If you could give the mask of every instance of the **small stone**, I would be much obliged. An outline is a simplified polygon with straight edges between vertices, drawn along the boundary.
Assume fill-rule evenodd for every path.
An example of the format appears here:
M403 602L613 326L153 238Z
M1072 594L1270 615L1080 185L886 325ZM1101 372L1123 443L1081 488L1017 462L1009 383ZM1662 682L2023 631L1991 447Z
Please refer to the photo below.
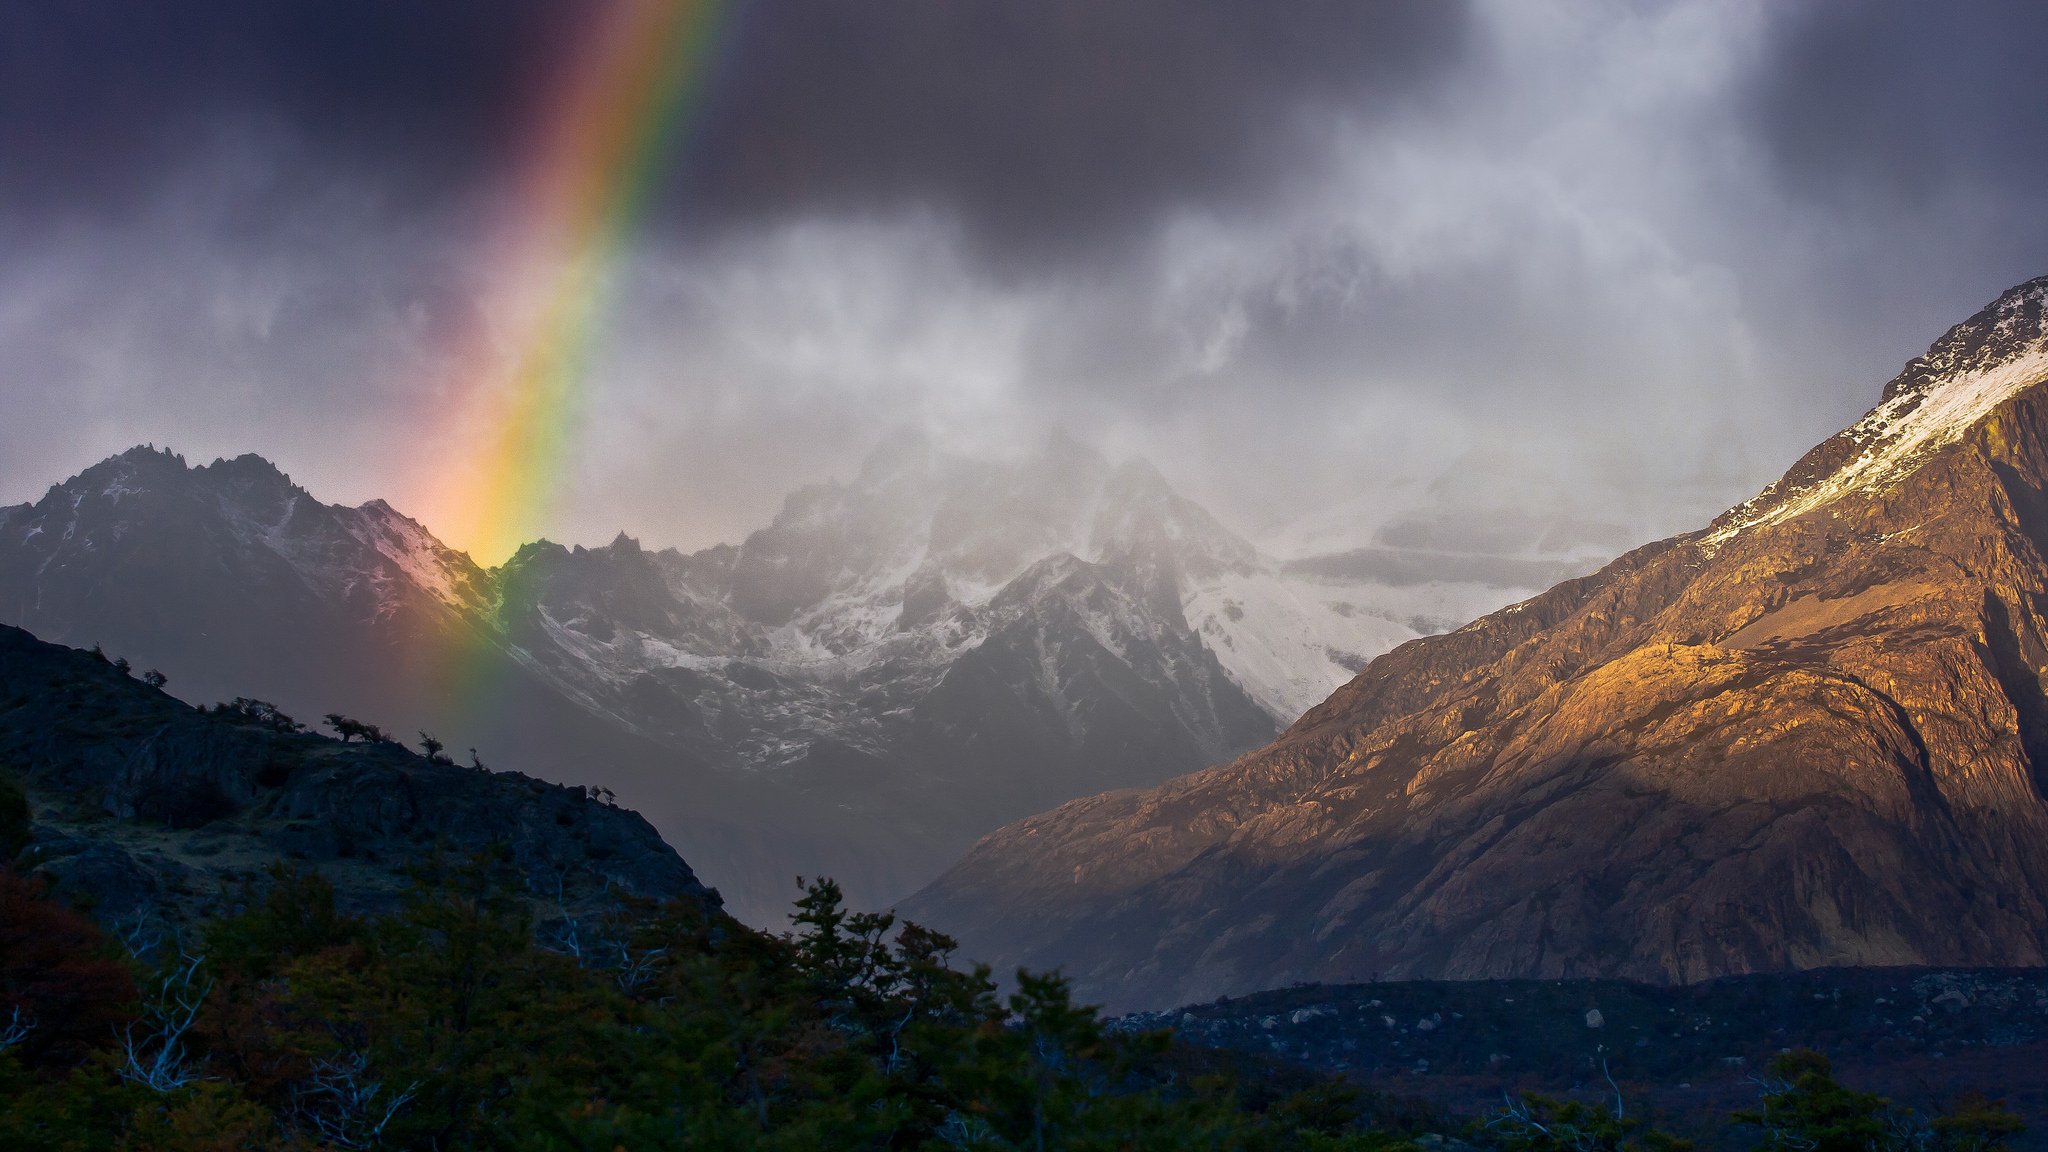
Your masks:
M1585 1022L1587 1027L1593 1029L1599 1029L1604 1027L1604 1016L1598 1008L1594 1008L1587 1011L1585 1015Z

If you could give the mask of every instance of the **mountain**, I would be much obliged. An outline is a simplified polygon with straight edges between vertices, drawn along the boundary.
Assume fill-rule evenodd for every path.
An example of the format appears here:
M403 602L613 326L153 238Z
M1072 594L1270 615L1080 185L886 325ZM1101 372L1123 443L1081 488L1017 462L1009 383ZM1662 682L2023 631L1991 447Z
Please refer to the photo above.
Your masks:
M682 848L744 919L775 923L797 874L835 874L856 901L878 904L916 889L1000 823L1106 788L1149 785L1259 745L1382 650L1446 625L1454 604L1501 595L1483 580L1461 583L1276 561L1226 529L1141 460L1116 464L1065 436L1017 459L962 458L906 433L880 444L853 479L795 491L771 524L738 543L689 554L650 550L624 534L600 549L535 542L488 572L379 500L354 509L324 504L255 455L192 468L174 454L141 447L93 466L31 504L0 510L0 617L64 644L97 644L171 676L171 690L195 701L259 695L304 716L340 711L404 733L426 729L503 767L615 790Z
M772 524L736 546L697 553L650 552L623 536L601 550L529 545L503 569L500 614L510 651L584 707L627 730L802 797L876 850L860 861L828 862L859 896L880 901L913 890L1000 822L1103 787L1149 783L1268 740L1278 727L1190 630L1180 608L1180 573L1250 562L1250 549L1169 492L1150 469L1116 468L1069 441L1022 462L981 463L938 454L921 441L903 437L877 451L854 481L795 492ZM686 819L682 843L699 836Z
M407 871L439 851L454 859L496 848L536 901L574 908L622 891L657 900L685 899L715 914L720 902L643 818L569 788L514 774L436 763L389 742L344 742L292 730L291 722L260 710L196 711L99 655L45 643L20 629L0 626L0 789L24 788L30 816L26 845L6 844L2 851L56 882L57 894L125 927L184 923L220 909L244 881L257 881L279 860L324 874L335 886L338 903L356 910L388 911L411 884Z
M1383 978L1614 977L1684 983L1724 974L1841 965L2041 965L2048 956L2048 338L2046 277L2009 291L1909 363L1866 418L1809 452L1779 481L1700 531L1653 544L1449 634L1412 641L1383 656L1263 749L1155 788L1093 795L996 831L902 911L962 937L966 953L1007 966L1064 967L1083 996L1122 1006L1161 1006L1294 982Z

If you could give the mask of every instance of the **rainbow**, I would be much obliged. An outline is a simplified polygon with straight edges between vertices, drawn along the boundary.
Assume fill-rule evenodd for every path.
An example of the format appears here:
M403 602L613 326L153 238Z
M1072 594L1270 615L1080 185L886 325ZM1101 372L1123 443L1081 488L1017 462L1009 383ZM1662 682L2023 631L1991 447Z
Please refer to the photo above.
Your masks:
M428 484L432 520L443 539L485 564L499 563L541 530L568 466L593 346L600 337L620 263L664 167L701 98L728 0L612 0L591 6L595 17L545 104L535 150L520 172L515 201L480 309L485 321L450 359L456 377L449 392L464 430L446 470Z

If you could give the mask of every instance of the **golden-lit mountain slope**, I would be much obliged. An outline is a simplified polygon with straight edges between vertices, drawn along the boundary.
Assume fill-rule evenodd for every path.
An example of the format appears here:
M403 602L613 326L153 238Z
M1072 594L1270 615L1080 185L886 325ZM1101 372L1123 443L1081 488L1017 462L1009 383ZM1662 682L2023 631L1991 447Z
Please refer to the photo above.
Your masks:
M1084 995L1122 1007L1178 1003L1300 980L1614 975L1683 982L1734 972L1844 964L2041 964L2048 950L2048 551L2048 277L2011 290L1909 364L1866 419L1811 451L1779 482L1700 532L1657 543L1450 634L1413 641L1380 658L1266 748L1156 788L1096 795L998 830L903 911L963 937L967 953L999 964L1066 968Z

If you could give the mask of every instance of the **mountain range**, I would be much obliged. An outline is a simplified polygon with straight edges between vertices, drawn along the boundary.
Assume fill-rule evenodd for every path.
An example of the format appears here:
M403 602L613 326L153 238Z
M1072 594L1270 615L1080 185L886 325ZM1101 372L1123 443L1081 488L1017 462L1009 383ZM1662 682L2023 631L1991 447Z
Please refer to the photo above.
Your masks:
M32 503L0 510L0 618L58 643L103 647L170 676L169 690L195 702L253 695L310 718L334 710L401 733L426 730L501 767L612 790L651 819L745 919L775 924L799 874L835 874L855 901L878 905L918 888L998 824L1104 789L1149 785L1262 744L1381 652L1425 632L1443 630L1534 585L1530 567L1584 559L1503 559L1394 544L1284 560L1264 554L1176 492L1143 460L1118 463L1063 435L1018 459L966 458L906 432L878 445L854 478L795 491L771 524L738 543L690 553L647 549L624 534L600 549L534 542L487 570L381 500L351 508L325 504L256 455L192 466L171 452L139 447L92 466Z
M1083 996L1121 1007L1160 1007L1297 982L1388 978L1615 977L1682 983L1732 973L1842 965L2042 965L2048 958L2048 386L2048 277L2016 287L1947 333L1889 383L1869 415L1806 454L1777 482L1700 530L1658 542L1446 634L1413 640L1382 656L1262 749L1162 785L1093 795L997 830L902 910L963 937L966 952L999 966L1063 967Z
M1139 459L1117 463L1064 436L1018 458L959 457L911 434L883 442L851 480L804 487L744 542L685 554L620 537L601 549L535 542L486 570L383 502L328 506L254 455L198 467L149 447L115 456L0 516L0 614L59 643L105 645L192 700L259 696L310 717L332 709L401 732L432 730L499 767L618 794L695 865L653 849L631 819L591 815L665 880L770 925L800 875L838 875L858 903L899 906L999 968L1062 968L1083 996L1120 1009L1156 1008L1282 985L1391 979L1618 978L1663 983L1826 966L2038 966L2048 963L2048 277L2006 292L1906 365L1863 419L1806 453L1779 481L1705 525L1573 576L1599 526L1546 525L1543 544L1394 520L1340 551L1275 558L1229 530ZM24 704L6 759L69 801L174 826L196 795L210 822L264 806L269 735L221 741L180 716L120 727L121 756L64 752L62 728L108 710L18 662L58 658L14 632L1 635ZM358 776L412 796L456 768L389 748L335 752L319 741L288 771L340 825L361 816ZM338 848L300 827L237 852ZM1453 629L1544 571L1568 579ZM107 664L87 671L158 710L161 682L132 687ZM460 805L432 828L481 834ZM603 860L551 833L548 852ZM203 864L171 858L158 884Z

